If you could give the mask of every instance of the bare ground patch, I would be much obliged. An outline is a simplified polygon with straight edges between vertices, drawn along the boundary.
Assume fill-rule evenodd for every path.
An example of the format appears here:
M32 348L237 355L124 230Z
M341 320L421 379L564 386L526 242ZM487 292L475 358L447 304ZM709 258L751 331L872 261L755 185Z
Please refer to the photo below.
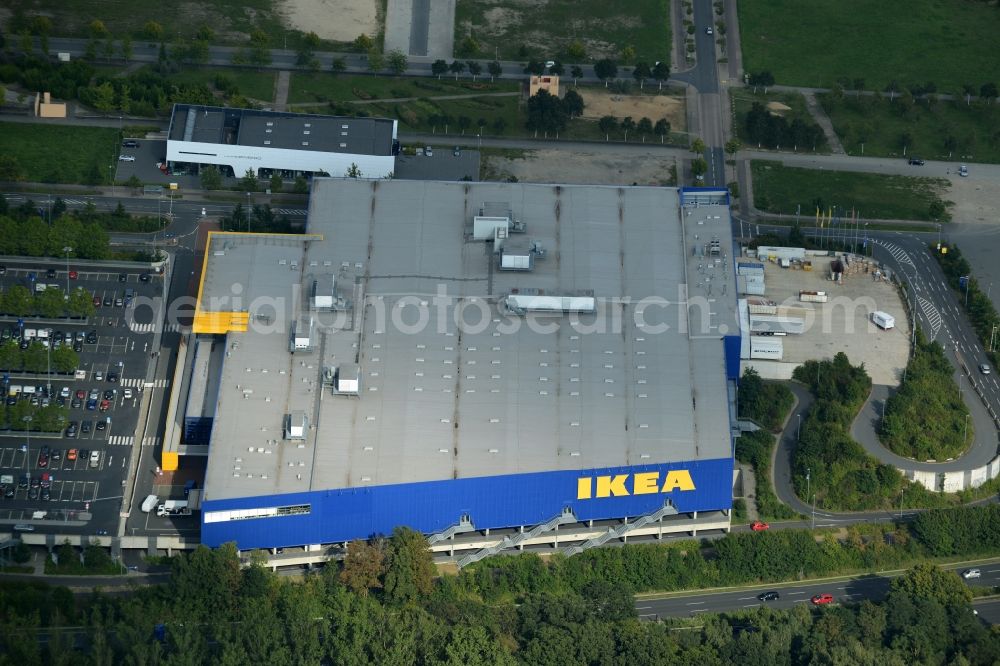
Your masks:
M281 4L281 11L290 27L307 32L315 32L320 38L345 42L352 41L361 34L374 35L380 32L376 0L285 0Z
M637 153L636 147L618 149L602 145L592 150L567 150L545 149L526 151L524 158L514 159L491 155L483 155L484 177L493 180L505 180L513 176L520 182L619 185L673 185L673 170L680 151L653 149Z
M581 89L579 91L585 102L584 117L596 119L608 115L621 119L630 116L636 121L643 117L649 117L653 122L665 117L674 131L685 131L685 104L683 98L669 95L619 95L591 90Z

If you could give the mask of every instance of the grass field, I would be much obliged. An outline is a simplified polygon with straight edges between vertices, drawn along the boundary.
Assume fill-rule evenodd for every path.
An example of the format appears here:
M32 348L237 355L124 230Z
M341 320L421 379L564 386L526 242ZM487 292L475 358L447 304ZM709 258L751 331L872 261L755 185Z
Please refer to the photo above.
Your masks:
M930 105L925 101L916 102L904 115L900 111L899 101L891 102L887 99L877 100L870 96L857 98L851 95L838 99L830 93L819 98L846 150L851 154L859 155L864 141L864 155L902 157L902 140L904 133L909 135L907 154L920 156L926 159L1000 163L1000 105L974 102L969 107L962 101L941 101ZM950 137L954 138L954 143L949 145L946 141Z
M0 154L14 157L22 169L25 180L37 182L68 183L86 182L95 165L100 174L102 183L110 182L112 171L107 166L114 165L118 152L118 129L2 122L0 126Z
M754 160L751 165L753 182L754 204L760 210L773 213L794 214L800 209L807 219L811 219L818 205L822 211L834 206L841 210L856 210L863 219L931 220L930 209L932 203L942 200L940 196L949 183L944 179L928 178L785 167L778 162Z
M996 47L996 36L1000 21L1000 10L993 4L963 0L914 0L876 3L871 0L742 0L739 4L740 26L745 72L771 71L778 84L831 87L842 77L850 81L862 77L868 89L882 89L894 79L904 86L934 82L940 90L955 90L967 83L978 85L996 80L1000 67L1000 51Z
M446 76L439 79L424 77L359 76L334 76L329 73L296 73L292 74L289 86L288 103L299 104L318 102L417 97L433 97L445 95L456 95L518 91L520 84L512 81L497 81L491 84L488 76L475 82L468 78L461 78L457 81Z
M758 102L766 106L770 104L783 105L790 108L786 110L780 107L775 111L780 114L790 123L798 118L809 125L813 125L815 121L807 108L805 100L801 94L792 92L777 92L769 91L766 95L761 91L754 93L752 88L734 88L729 92L735 115L735 122L734 127L738 136L744 144L750 144L746 135L745 118L753 103ZM829 147L825 142L817 147L817 151L822 153L829 152Z
M270 103L274 97L275 73L248 69L234 68L183 68L178 72L170 75L171 82L182 84L206 84L212 88L215 76L220 73L224 74L235 82L239 89L240 94L246 97Z
M90 21L100 19L116 39L128 34L135 38L137 44L142 43L143 27L147 21L154 21L162 25L164 38L169 42L179 35L191 39L203 25L209 27L215 32L217 43L245 43L247 35L255 29L260 28L270 37L272 46L294 48L300 43L302 33L289 27L282 22L282 4L273 0L214 0L210 2L196 2L192 0L182 0L166 5L156 0L62 0L56 3L37 0L10 0L3 5L11 11L23 10L27 14L43 13L51 18L55 35L87 37ZM326 40L321 48L340 51L346 44Z
M482 54L491 57L498 52L501 59L557 59L567 62L578 60L566 55L568 47L576 40L582 44L588 57L598 59L604 57L620 58L623 48L633 46L638 60L670 62L671 36L668 0L634 0L630 2L608 2L604 0L538 0L528 3L518 0L456 0L455 43L456 49L470 33L478 43Z

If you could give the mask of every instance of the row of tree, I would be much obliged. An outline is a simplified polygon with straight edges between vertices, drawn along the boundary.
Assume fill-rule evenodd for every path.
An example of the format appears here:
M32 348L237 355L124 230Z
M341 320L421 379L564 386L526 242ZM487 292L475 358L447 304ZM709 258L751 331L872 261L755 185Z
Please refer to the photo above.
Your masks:
M706 564L697 547L635 546L590 551L584 556L546 562L533 555L487 559L455 576L437 578L423 536L398 528L390 538L352 546L344 565L332 564L296 583L270 572L256 556L244 569L232 544L173 557L169 583L115 595L75 596L63 588L0 582L0 648L8 662L23 665L80 663L301 664L474 666L703 663L933 663L994 664L1000 657L1000 644L970 611L970 591L955 574L922 564L892 581L885 602L844 603L816 611L803 603L786 612L764 607L721 614L701 613L696 624L684 619L639 622L633 596L636 583L669 569L671 579L694 581ZM900 530L897 544L856 535L842 546L834 540L821 545L805 531L728 537L719 542L718 557L741 569L740 578L774 565L791 578L804 574L796 566L841 550L867 554L868 560L885 562L885 552L920 548ZM72 546L58 548L60 562L73 562L79 556ZM922 528L931 535L933 522Z
M610 140L611 132L622 131L627 142L629 132L640 134L645 137L651 134L661 137L661 143L671 132L671 124L664 117L654 122L647 117L640 118L637 122L630 116L619 119L611 115L601 116L598 122L598 126L601 133L605 134L606 140Z
M29 400L22 399L11 405L3 404L0 408L0 429L10 430L12 436L21 436L30 437L30 432L37 432L52 433L59 432L66 428L69 414L67 408L54 402L46 406L32 405Z
M71 291L68 297L60 288L49 288L40 292L33 292L30 288L20 285L12 285L0 294L0 312L7 315L21 317L34 315L46 318L58 318L62 317L83 318L90 316L95 312L91 294L81 287Z
M762 103L754 102L743 120L746 142L755 144L759 147L765 147L777 149L786 148L809 150L814 151L826 145L826 137L821 127L815 123L808 123L799 118L794 118L790 124L786 118L769 110Z
M919 460L943 460L958 457L967 449L975 434L969 423L969 411L954 380L954 371L938 341L925 339L919 326L915 334L915 344L900 386L887 400L879 431L880 439L885 446L898 455Z
M1000 325L1000 317L989 296L989 288L983 291L977 278L972 275L972 268L956 245L947 245L940 250L933 243L928 249L939 263L960 303L965 310L994 367L1000 366L1000 345L996 344L995 331Z
M0 255L66 258L67 254L63 248L70 247L69 257L85 259L106 259L111 255L108 234L102 226L94 222L85 222L72 215L64 215L48 223L36 214L21 221L0 213Z

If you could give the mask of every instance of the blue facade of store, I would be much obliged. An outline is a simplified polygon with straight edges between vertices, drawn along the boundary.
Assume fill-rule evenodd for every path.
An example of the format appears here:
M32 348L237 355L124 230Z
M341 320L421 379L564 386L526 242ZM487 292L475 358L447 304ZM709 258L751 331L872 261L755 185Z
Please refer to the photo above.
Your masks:
M668 499L680 513L731 509L733 458L584 470L572 470L341 489L219 500L206 499L202 505L202 543L212 547L233 541L241 550L349 541L380 534L387 535L397 526L407 526L428 534L442 531L467 514L478 530L540 524L571 508L578 520L596 520L638 516L658 510ZM263 518L227 519L227 511L294 506L299 513Z

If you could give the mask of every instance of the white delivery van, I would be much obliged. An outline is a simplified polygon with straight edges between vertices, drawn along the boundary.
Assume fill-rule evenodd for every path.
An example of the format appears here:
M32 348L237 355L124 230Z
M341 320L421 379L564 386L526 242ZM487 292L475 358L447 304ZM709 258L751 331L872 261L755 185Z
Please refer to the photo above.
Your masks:
M871 319L874 324L884 330L888 330L894 328L894 317L882 311L876 311L871 314Z
M148 513L152 511L156 507L159 500L156 495L148 495L142 503L141 508L142 512Z

